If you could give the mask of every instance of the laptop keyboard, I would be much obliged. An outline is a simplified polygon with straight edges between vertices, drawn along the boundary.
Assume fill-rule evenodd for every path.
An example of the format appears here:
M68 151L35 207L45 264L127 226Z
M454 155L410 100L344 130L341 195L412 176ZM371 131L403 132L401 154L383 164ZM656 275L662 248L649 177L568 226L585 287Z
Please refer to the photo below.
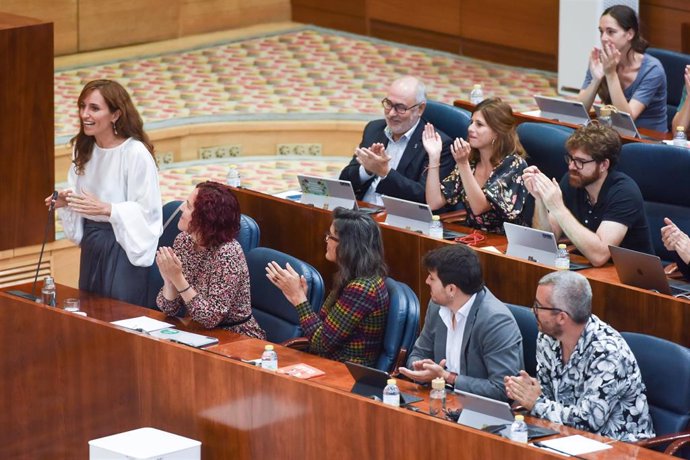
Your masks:
M670 281L669 284L673 296L677 295L688 294L690 293L690 284L676 281Z

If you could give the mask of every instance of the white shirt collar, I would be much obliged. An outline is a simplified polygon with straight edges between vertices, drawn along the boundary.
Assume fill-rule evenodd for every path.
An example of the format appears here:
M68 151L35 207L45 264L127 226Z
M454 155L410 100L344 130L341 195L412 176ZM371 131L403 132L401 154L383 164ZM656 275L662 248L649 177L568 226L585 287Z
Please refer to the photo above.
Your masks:
M415 124L405 133L396 141L392 138L392 133L387 124L383 131L390 142L399 142L403 141L403 140L407 142L416 129L422 118L419 118Z

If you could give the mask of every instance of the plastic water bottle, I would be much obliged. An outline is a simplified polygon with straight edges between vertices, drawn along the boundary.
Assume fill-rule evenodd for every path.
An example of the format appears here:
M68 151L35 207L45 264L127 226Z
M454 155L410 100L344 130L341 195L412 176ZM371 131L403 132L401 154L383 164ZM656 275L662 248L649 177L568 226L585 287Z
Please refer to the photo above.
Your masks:
M515 442L526 443L528 442L528 429L527 425L524 420L524 415L515 415L514 421L511 425L510 430L510 439Z
M227 186L228 185L236 188L241 186L241 179L239 171L236 164L231 164L228 171L226 179Z
M43 286L41 290L41 302L47 306L56 307L56 288L54 280L51 276L46 276L44 279Z
M442 378L436 378L432 380L432 389L430 393L429 407L429 411L430 415L435 416L442 414L446 406L446 401L445 380Z
M484 95L481 84L474 84L473 88L470 93L470 102L475 105L476 105L483 101L484 99Z
M400 392L397 386L395 379L389 379L386 386L383 391L383 403L390 406L399 407L400 405Z
M430 231L429 235L434 238L443 239L443 225L438 215L434 215L432 218L432 221L430 225Z
M610 128L612 127L611 110L610 108L606 107L602 107L600 111L599 115L597 119L601 125L606 126Z
M277 354L274 350L273 345L266 345L263 353L261 358L261 362L262 368L267 370L274 371L278 370L278 359Z
M677 125L675 134L673 140L673 144L674 146L685 147L687 148L687 135L686 135L684 126L678 126Z
M570 270L570 258L565 244L559 244L556 258L555 263L556 268L560 270Z

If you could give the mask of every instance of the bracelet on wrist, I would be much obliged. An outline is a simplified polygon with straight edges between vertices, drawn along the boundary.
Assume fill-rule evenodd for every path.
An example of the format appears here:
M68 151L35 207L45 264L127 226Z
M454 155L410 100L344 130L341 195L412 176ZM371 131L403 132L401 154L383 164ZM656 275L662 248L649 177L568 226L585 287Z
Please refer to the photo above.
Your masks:
M435 164L437 165L430 165L426 168L429 169L433 169L440 168L440 164Z
M190 288L191 290L191 284L187 284L189 285L185 288L181 290L177 290L178 294L181 294L189 290Z

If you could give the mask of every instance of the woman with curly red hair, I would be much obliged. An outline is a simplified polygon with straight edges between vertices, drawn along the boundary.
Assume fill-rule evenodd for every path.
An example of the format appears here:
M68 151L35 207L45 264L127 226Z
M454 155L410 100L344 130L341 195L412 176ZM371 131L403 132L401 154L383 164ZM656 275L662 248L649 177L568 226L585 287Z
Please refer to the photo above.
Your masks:
M181 232L174 241L173 248L159 247L156 259L164 284L157 297L157 307L170 316L177 314L184 305L192 319L209 329L217 327L264 340L265 333L253 317L251 310L249 273L242 249L236 238L240 229L240 210L239 203L229 187L219 183L209 181L198 184L182 206L182 212L178 225Z

